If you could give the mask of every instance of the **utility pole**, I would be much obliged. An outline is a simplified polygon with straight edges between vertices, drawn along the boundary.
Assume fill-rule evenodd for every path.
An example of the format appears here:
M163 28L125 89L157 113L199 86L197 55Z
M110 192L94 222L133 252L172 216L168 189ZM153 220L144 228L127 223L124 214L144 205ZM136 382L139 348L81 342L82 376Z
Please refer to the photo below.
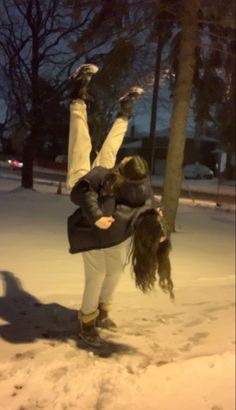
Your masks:
M162 52L163 48L163 33L162 24L163 23L159 22L157 32L157 49L156 54L155 75L153 92L152 101L152 106L151 115L150 130L148 147L149 151L148 159L149 159L150 174L152 175L154 170L155 154L155 140L156 132L157 114L157 110L159 91L160 72Z

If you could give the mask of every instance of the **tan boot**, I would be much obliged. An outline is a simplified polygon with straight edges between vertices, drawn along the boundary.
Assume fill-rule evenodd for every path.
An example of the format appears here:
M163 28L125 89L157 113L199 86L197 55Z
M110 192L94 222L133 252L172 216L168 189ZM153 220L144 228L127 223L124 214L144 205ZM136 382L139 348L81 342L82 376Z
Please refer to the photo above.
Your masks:
M118 113L118 117L123 116L129 118L131 118L133 114L132 110L134 105L138 99L138 98L144 94L144 89L138 86L134 86L129 89L123 96L119 98L120 108L120 109Z
M117 326L113 320L109 318L109 315L108 310L106 310L102 308L99 305L99 314L97 318L96 325L98 327L108 329L112 329L117 328Z
M89 322L85 323L80 320L80 329L78 335L80 339L84 341L87 345L91 346L98 347L102 345L103 341L100 336L95 326L96 320L97 319L94 319Z

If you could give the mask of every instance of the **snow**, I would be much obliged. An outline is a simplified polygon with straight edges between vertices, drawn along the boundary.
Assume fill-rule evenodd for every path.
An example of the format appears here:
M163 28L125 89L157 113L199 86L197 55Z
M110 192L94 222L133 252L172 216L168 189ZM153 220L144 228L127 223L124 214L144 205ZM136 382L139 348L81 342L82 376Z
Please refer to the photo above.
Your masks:
M204 180L184 179L182 183L182 189L183 189L189 192L189 199L186 203L190 202L195 202L195 204L199 204L203 201L196 200L194 192L197 192L215 195L215 201L219 200L222 204L222 195L232 197L232 203L235 202L235 181L223 181L223 180L219 182L217 178L214 178L210 180ZM44 188L40 187L36 188L42 190L46 190L45 189L49 192L56 192L58 187L59 181L49 179L33 178L37 185L44 185ZM21 179L21 175L13 175L9 173L4 172L4 174L0 174L0 179L7 179L4 184L2 180L2 190L8 190L9 188L10 180L13 186L19 186ZM152 187L162 187L164 181L163 176L152 175ZM57 171L43 168L39 167L35 167L34 170L38 170L42 172L47 172L47 174L57 174L66 176L66 171ZM61 182L61 187L63 191L63 194L68 194L65 182ZM229 206L226 208L235 209L235 205L233 206ZM45 188L48 184L49 188ZM204 201L204 202L206 206L206 201ZM55 187L54 189L51 187Z
M171 257L176 299L174 303L157 287L151 294L145 295L135 288L128 265L116 292L112 317L118 325L116 333L104 330L100 332L107 342L106 349L98 351L84 348L76 338L77 316L83 289L83 268L81 255L69 255L66 234L66 218L74 209L67 195L55 195L55 187L35 184L35 191L20 189L18 181L0 179L0 206L1 224L0 247L1 262L0 289L0 408L6 410L63 410L67 409L90 410L229 410L235 409L234 385L235 381L234 286L234 213L212 207L194 206L181 202L177 218L177 233L173 235L173 249Z
M213 178L209 180L199 179L184 179L182 183L182 189L189 190L191 194L191 192L199 192L217 195L226 195L230 196L235 197L235 181L220 181L220 184L217 178ZM152 176L152 186L163 187L164 177L160 176Z

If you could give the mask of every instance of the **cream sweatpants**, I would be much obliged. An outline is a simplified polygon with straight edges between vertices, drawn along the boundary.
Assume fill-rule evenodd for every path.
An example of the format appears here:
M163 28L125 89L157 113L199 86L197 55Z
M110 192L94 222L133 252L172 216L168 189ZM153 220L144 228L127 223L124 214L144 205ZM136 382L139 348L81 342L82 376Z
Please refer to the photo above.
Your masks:
M90 162L91 142L87 120L87 108L85 103L81 100L74 100L70 106L70 117L69 136L68 159L67 182L67 186L70 190L80 178L96 166L102 166L106 168L114 168L117 153L123 141L128 125L128 119L121 117L117 118L114 123L102 146L102 147L91 167Z
M70 121L69 136L68 159L68 168L67 185L70 190L75 183L91 169L96 166L102 166L106 168L114 168L117 153L123 141L128 125L128 119L122 117L116 119L101 149L91 167L90 163L91 141L87 121L87 108L85 103L81 100L74 100L70 106ZM120 244L106 249L94 250L83 252L83 256L85 276L85 284L80 313L80 319L85 323L95 319L99 313L98 306L106 310L110 309L114 293L124 268L127 257L127 251L130 241L129 239Z

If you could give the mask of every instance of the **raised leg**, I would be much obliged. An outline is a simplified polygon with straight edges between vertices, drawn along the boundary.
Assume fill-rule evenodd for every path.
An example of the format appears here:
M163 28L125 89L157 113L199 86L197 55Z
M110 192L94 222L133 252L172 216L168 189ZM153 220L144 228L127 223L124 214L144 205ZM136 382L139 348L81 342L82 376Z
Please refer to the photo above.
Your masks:
M69 136L68 159L67 184L68 189L72 189L75 184L78 180L80 178L90 171L90 163L91 141L87 121L87 108L85 102L81 100L73 100L70 106L70 119Z
M132 114L132 109L134 104L137 100L145 91L140 87L132 87L119 99L120 107L119 114L106 138L104 143L101 149L92 165L92 168L96 166L102 166L106 168L113 168L115 165L117 153L122 144L125 135L128 127L128 121Z
M80 178L90 171L90 161L91 143L87 121L87 108L86 103L89 98L88 89L91 80L94 74L96 74L98 70L97 66L93 64L83 64L71 74L69 79L70 85L68 86L72 88L71 98L73 100L70 106L70 119L69 136L68 159L68 165L67 186L70 190Z
M117 153L122 143L128 127L128 117L118 117L115 121L112 127L103 144L101 149L93 163L92 168L96 166L102 166L106 168L113 168L115 164L116 160Z

